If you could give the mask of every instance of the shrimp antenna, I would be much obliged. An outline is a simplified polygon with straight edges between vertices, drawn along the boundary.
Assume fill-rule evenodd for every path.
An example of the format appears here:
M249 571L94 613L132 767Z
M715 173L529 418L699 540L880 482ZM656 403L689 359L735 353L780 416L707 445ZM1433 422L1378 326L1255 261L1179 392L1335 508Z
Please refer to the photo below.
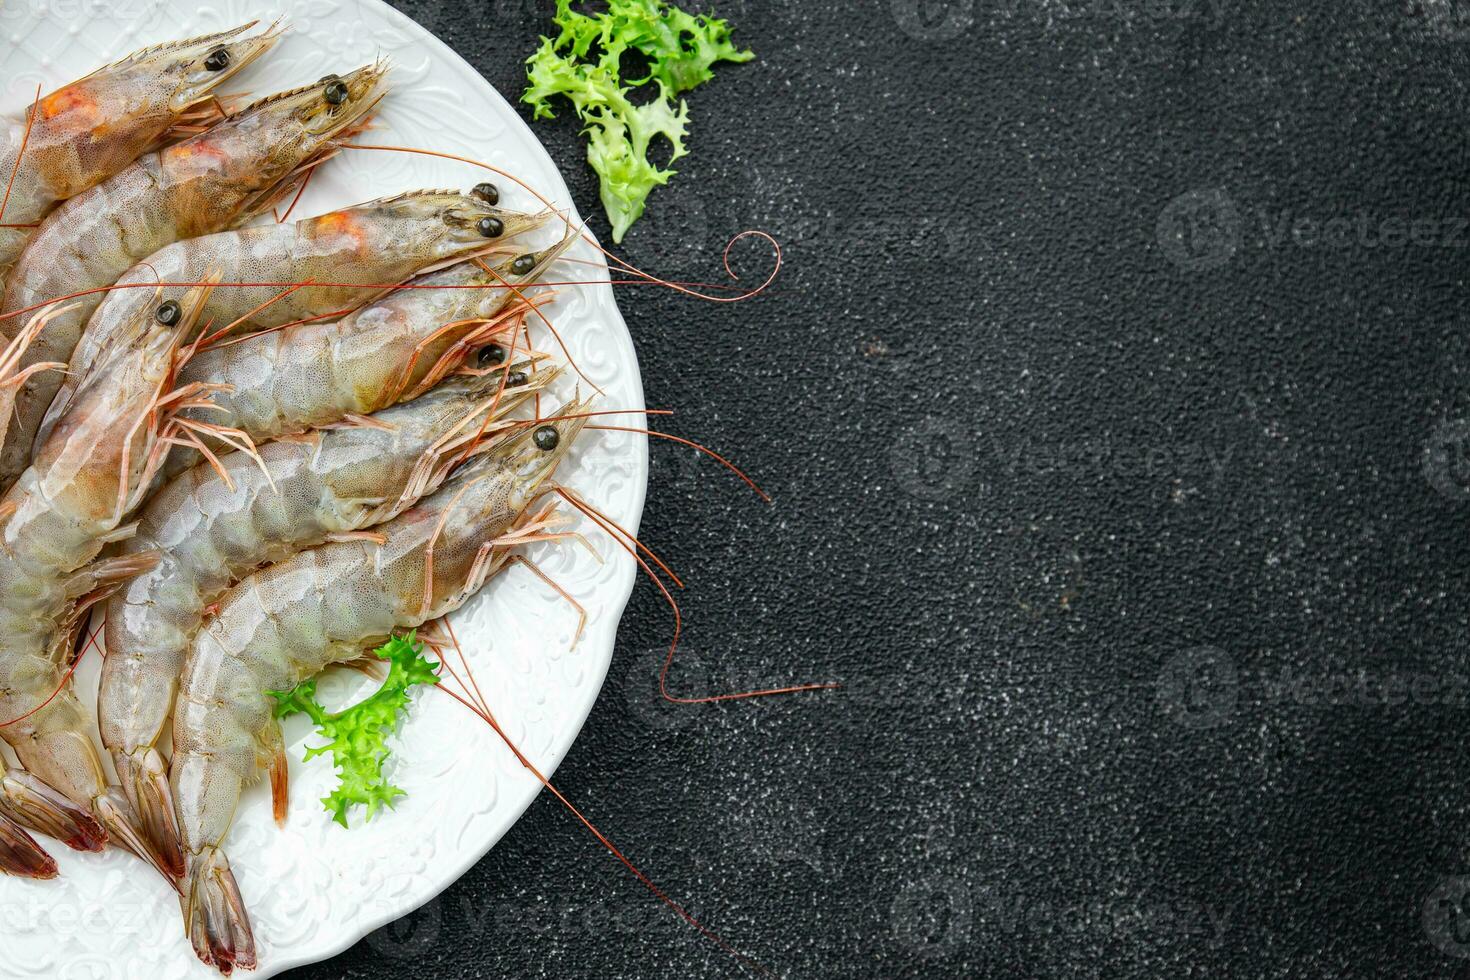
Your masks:
M449 671L466 689L464 696L443 683L435 686L465 707L487 724L510 750L520 764L534 776L596 839L614 857L650 892L701 934L738 960L766 976L772 976L771 972L755 960L737 950L664 892L641 870L548 779L507 735L485 703L452 627L446 617L445 622L456 650L474 687L473 694L450 666ZM440 652L441 662L447 665L448 658ZM477 694L480 703L474 703Z
M772 499L754 480L728 459L703 445L688 439L670 434L638 427L591 424L588 428L601 430L631 432L664 439L690 447L714 459L749 486L765 503L771 503Z
M729 265L730 251L737 242L749 237L762 238L771 244L775 258L774 266L764 281L753 289L732 297L712 296L660 278L642 270L605 249L583 226L574 229L570 218L562 214L567 227L624 271L645 278L651 282L695 298L717 303L733 303L754 297L765 290L779 274L783 259L780 243L769 233L755 229L743 231L731 238L723 250L723 265L728 276L734 280L740 280ZM520 178L506 171L470 157L413 147L347 143L342 145L343 149L384 151L413 153L465 163L497 174L511 180L549 207L555 209L556 205Z
M667 677L673 662L682 630L682 614L676 601L667 587L638 553L639 549L646 550L637 538L565 486L557 485L551 489L604 530L625 551L633 557L648 578L655 584L672 610L674 617L674 634L660 674L660 691L663 698L674 703L687 704L708 703L837 688L841 685L834 683L814 683L690 698L677 697L670 694L667 687ZM629 541L638 547L630 546Z
M540 309L538 305L532 303L518 287L512 284L487 264L477 258L475 262L482 269L494 277L506 288L510 290L531 309L552 333L566 358L578 376L601 395L607 394L602 388L585 375L572 356L560 334L550 320Z
M38 83L31 110L28 114L21 145L5 190L4 196L0 200L0 221L3 219L14 184L17 178L22 161L28 145L29 138L34 121L38 111L41 94L41 84ZM0 225L0 227L12 227L10 226Z

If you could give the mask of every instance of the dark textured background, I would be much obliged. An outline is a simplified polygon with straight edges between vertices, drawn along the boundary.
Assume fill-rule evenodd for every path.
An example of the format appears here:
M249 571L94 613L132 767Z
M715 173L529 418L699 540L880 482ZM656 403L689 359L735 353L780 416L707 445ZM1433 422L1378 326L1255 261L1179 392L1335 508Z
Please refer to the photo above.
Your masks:
M673 681L682 692L831 677L844 692L678 710L657 703L654 682L671 621L653 590L640 585L624 619L610 682L556 781L637 863L735 945L784 977L1452 976L1467 968L1470 819L1466 717L1470 406L1470 188L1465 184L1470 5L1462 0L1070 0L731 1L721 7L760 56L692 94L692 153L625 243L628 257L673 277L712 278L728 236L754 226L783 239L788 266L769 296L723 308L644 288L622 294L651 404L677 408L674 430L706 440L748 467L777 497L768 508L711 465L656 445L646 535L688 578L686 656ZM297 978L733 976L736 961L682 926L544 795L484 861L427 908ZM399 5L458 50L511 97L550 0L403 0ZM599 210L573 120L535 125L586 213Z

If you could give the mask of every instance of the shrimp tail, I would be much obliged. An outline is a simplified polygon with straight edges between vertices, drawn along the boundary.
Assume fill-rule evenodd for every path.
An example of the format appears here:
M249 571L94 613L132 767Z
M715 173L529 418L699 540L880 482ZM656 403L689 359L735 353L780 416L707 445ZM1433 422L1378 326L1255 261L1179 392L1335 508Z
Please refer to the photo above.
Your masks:
M168 767L160 753L151 745L128 753L115 752L113 758L121 787L136 815L137 825L151 852L158 857L168 877L178 879L183 877L185 868L172 794L168 780Z
M217 848L210 847L190 858L186 886L183 894L184 914L190 940L200 960L216 967L223 975L230 975L235 968L252 969L256 966L255 942L244 903L226 856Z
M149 840L138 817L124 795L116 787L111 787L94 800L94 807L98 820L106 829L111 842L127 850L153 867L177 889L182 868L174 872L175 863L182 865L181 859L171 864L171 856L161 851Z
M0 872L20 877L39 879L51 879L57 877L59 870L55 862L25 830L7 817L0 816Z
M109 841L107 832L90 812L24 771L9 770L0 779L0 814L29 829L60 840L74 850L101 852Z

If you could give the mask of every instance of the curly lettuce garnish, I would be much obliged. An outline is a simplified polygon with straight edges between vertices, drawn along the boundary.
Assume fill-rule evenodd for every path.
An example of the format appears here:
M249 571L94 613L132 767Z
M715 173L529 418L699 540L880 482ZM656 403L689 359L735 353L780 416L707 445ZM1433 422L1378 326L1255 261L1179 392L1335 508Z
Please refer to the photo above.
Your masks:
M611 224L614 242L621 242L628 228L641 216L651 189L666 183L676 171L658 167L647 158L651 143L661 135L671 145L670 163L686 155L688 105L673 98L710 80L717 61L746 62L755 54L733 46L727 21L688 13L661 0L608 0L606 11L591 16L571 10L571 0L558 0L553 22L561 29L557 39L542 37L540 48L527 60L529 85L522 99L533 107L535 119L554 117L550 102L558 94L571 101L589 136L587 159L600 178L600 197ZM620 60L626 51L639 51L649 63L647 76L624 84L620 74ZM656 84L659 96L639 105L630 96L634 87Z
M406 637L393 637L373 654L389 662L389 675L379 690L362 701L337 713L328 712L316 699L316 680L306 680L289 691L268 691L277 701L275 716L282 719L303 712L313 720L319 734L328 740L324 745L306 748L305 760L331 752L339 775L339 786L320 802L340 825L348 827L347 813L352 806L365 806L368 821L383 807L392 808L396 799L406 793L387 781L382 769L391 752L386 745L388 737L397 730L409 703L409 690L416 686L438 684L437 664L422 657L422 646L411 631Z

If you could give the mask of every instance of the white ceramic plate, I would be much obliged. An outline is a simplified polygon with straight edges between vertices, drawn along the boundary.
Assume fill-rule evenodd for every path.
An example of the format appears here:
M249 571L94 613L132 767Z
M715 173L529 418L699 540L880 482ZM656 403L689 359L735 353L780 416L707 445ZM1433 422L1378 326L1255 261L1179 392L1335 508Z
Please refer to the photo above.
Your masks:
M300 761L304 745L316 742L299 716L285 730L292 767L290 824L278 829L262 786L244 798L227 848L255 925L262 978L333 955L432 898L481 858L528 806L540 787L487 727L441 693L420 692L394 750L391 778L409 793L394 811L346 831L331 822L318 801L334 783L329 760ZM239 0L0 0L0 108L20 112L41 83L47 90L138 47L284 13L292 29L288 38L233 85L264 95L386 55L394 63L393 82L371 142L425 147L480 159L516 174L559 206L573 206L555 165L507 102L455 53L408 18L375 0L296 0L271 6ZM522 568L509 571L455 616L454 624L488 702L510 736L548 775L567 752L596 698L610 662L617 625L634 580L633 562L603 539L604 564L580 547L540 545L531 556L588 609L587 632L571 651L576 613ZM0 969L5 976L71 980L170 980L217 975L197 962L183 935L177 899L155 875L127 856L79 854L48 841L63 870L60 880L39 883L0 878ZM485 178L497 182L505 206L534 209L533 197L508 182L467 165L404 154L348 152L319 171L299 205L295 217L417 187L468 187ZM634 349L608 284L570 288L551 313L583 373L608 393L603 406L641 410L643 397ZM646 491L647 449L644 437L598 430L584 434L560 475L629 529L636 531ZM321 686L327 703L346 704L368 689L352 676L333 674ZM96 653L77 674L83 692L96 691ZM598 254L583 242L571 256L593 260ZM571 266L572 279L592 278L589 266Z

